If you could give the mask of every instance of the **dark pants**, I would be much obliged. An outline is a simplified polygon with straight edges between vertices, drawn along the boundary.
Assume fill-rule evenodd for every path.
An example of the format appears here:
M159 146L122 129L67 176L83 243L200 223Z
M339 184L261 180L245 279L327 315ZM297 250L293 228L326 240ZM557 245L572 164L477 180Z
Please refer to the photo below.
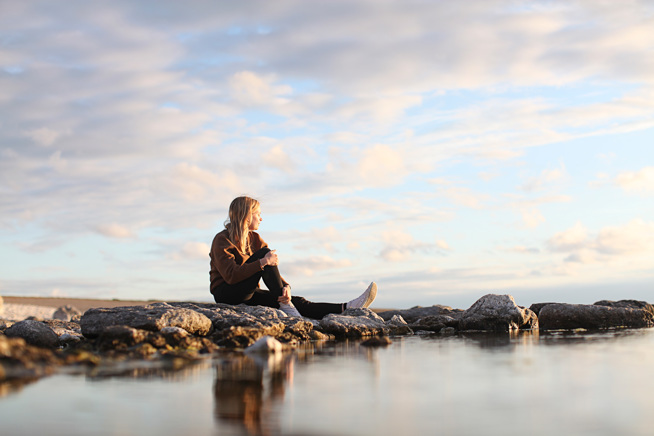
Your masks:
M279 308L278 297L282 296L283 282L277 266L266 265L263 270L244 280L235 284L223 283L212 291L216 303L225 303L234 305L243 303L251 306L258 305ZM298 296L292 296L291 301L303 317L319 319L330 313L341 313L343 309L343 304L325 303L315 303ZM245 263L250 263L261 260L271 249L263 248L253 254ZM259 283L262 278L269 290L259 289Z

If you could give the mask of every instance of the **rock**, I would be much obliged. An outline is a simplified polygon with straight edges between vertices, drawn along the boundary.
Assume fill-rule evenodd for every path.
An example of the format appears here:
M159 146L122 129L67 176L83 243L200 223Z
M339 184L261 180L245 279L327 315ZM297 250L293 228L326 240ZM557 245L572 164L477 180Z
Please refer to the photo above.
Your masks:
M383 318L382 318L371 310L366 308L359 309L349 309L341 314L330 314L324 317L319 323L320 327L323 332L334 335L338 337L359 337L383 335L388 334L389 330Z
M2 296L0 296L0 315L2 312L2 310L4 302Z
M78 319L82 314L82 312L76 308L70 305L60 306L53 314L53 319L65 321L71 321L74 319Z
M277 340L269 336L263 336L245 350L245 352L250 353L260 353L264 354L273 353L281 353L284 349L283 344Z
M106 350L109 349L117 349L131 347L145 342L148 338L150 332L146 331L146 330L133 328L125 325L114 325L104 328L102 331L96 342L99 348Z
M110 308L93 308L86 311L80 321L82 333L85 337L93 338L99 336L107 327L122 325L149 331L158 331L165 327L180 327L192 334L203 336L209 334L212 328L212 322L207 316L194 310L172 306L166 303L155 303L144 306L130 306Z
M478 300L468 309L462 313L458 323L458 330L462 331L471 330L476 330L500 332L504 332L515 329L536 329L539 327L538 318L535 313L528 309L518 306L512 296L508 295L501 295L489 294L482 297Z
M35 346L27 344L23 338L17 337L10 337L0 334L0 382L5 380L34 378L52 374L55 370L62 362L54 350Z
M437 305L433 305L428 307L416 306L409 309L401 310L391 310L380 312L379 314L384 320L389 321L394 315L399 315L410 325L419 319L428 316L433 316L446 315L453 316L453 314L464 312L460 309L453 309L449 306Z
M391 344L392 344L392 342L388 337L384 336L382 337L375 337L362 341L361 344L362 346L371 347L376 347L387 346Z
M654 326L654 315L645 309L636 309L625 307L612 307L601 305L559 304L548 304L541 309L539 319L541 329L547 330L570 329L602 329L620 327L640 328Z
M284 322L289 319L283 312L277 309L263 306L249 306L244 304L238 305L221 304L199 303L168 303L173 307L188 309L203 314L211 320L215 330L221 330L237 326L275 330L284 328ZM273 336L271 333L265 333Z
M540 314L541 309L547 305L552 304L557 304L553 302L545 302L543 303L535 303L531 305L529 309L533 311L537 316Z
M28 344L44 348L56 348L60 346L59 338L49 326L41 322L32 320L25 320L16 323L4 331L7 337L19 337L25 340Z
M400 315L395 315L385 323L389 330L389 334L394 335L409 335L413 334L413 331L406 322Z
M462 311L461 313L454 313L455 317L447 315L432 315L421 318L410 324L410 327L415 331L419 330L426 331L438 332L445 328L451 327L452 328L457 328Z
M642 309L654 315L654 306L644 301L632 300L624 300L616 301L600 300L602 301L595 302L594 305L613 307L620 307L636 309Z

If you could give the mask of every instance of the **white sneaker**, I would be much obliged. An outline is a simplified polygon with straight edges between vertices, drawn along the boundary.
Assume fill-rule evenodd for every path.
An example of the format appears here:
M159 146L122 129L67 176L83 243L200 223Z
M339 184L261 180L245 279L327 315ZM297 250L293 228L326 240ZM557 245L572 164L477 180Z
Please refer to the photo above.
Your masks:
M302 317L302 316L298 311L295 306L291 303L287 304L284 304L280 303L280 310L284 312L287 316L294 317Z
M369 307L374 300L376 296L377 292L377 286L375 282L371 282L371 283L363 294L347 303L346 304L346 309L361 308L365 308Z

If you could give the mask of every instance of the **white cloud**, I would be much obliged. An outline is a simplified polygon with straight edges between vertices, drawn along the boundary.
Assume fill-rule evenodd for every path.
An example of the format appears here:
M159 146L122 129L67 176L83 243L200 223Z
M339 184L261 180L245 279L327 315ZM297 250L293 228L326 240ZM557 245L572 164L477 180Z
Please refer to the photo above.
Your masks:
M364 150L361 159L358 164L358 169L361 179L367 184L374 186L390 186L399 183L403 177L407 176L407 170L401 152L387 145L377 144Z
M345 268L351 266L352 262L348 259L337 259L327 256L313 256L300 260L292 261L284 263L285 275L290 275L313 276L316 272L328 270Z
M229 80L229 87L232 98L239 104L245 106L272 106L284 104L288 102L287 98L281 97L292 93L292 88L287 85L275 85L273 75L265 77L257 74L251 71L241 71L233 75Z
M645 167L638 171L624 172L618 175L615 179L615 183L623 189L628 192L647 194L654 193L654 167L650 166L651 167Z
M110 223L108 224L102 224L97 226L96 229L99 233L105 236L112 238L133 238L135 235L133 231L126 227L122 225L115 223Z
M565 231L555 234L547 243L550 250L554 252L569 253L566 262L589 263L602 262L642 255L654 254L654 222L647 222L641 219L635 219L622 226L607 226L601 229L596 236L590 235L587 229L578 221L573 227Z
M571 251L582 248L588 243L588 230L578 221L573 227L562 232L557 233L548 241L548 245L551 250L557 252L564 252Z
M549 169L543 170L539 176L534 178L529 179L521 188L523 190L527 192L532 192L543 189L544 187L553 183L558 182L563 180L567 177L567 173L564 164L561 164L559 168Z
M26 132L26 135L30 137L35 143L41 146L48 147L55 143L59 137L70 132L64 132L58 131L45 127L40 128L36 129Z
M170 256L171 259L176 261L197 260L209 260L209 256L210 248L207 243L197 242L188 242L183 245L181 249Z
M485 207L487 202L492 198L486 194L477 193L466 187L449 187L451 188L440 189L440 194L446 197L456 204L474 209L481 209Z

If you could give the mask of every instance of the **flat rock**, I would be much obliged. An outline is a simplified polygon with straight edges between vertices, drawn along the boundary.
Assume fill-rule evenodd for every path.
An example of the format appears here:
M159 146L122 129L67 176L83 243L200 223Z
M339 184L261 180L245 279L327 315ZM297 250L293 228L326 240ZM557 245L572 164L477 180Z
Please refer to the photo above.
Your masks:
M59 338L51 328L42 322L33 320L24 320L14 324L5 330L5 335L9 337L18 337L24 339L26 343L39 347L46 348L56 348L60 346Z
M602 329L620 327L638 328L654 326L654 315L645 309L622 307L612 307L601 305L563 304L558 303L545 305L540 311L539 318L540 328L546 330L569 329Z
M447 315L451 316L454 314L464 312L460 309L454 309L448 306L438 305L427 306L429 307L415 306L409 309L397 310L391 310L380 312L379 314L386 322L396 315L400 315L408 324L412 324L422 317L432 316Z
M596 305L611 307L620 307L636 309L642 309L654 315L654 306L648 302L635 300L621 300L617 301L602 300L594 303Z
M319 323L320 329L325 333L332 334L338 337L347 337L352 338L359 337L374 336L388 334L389 328L381 317L371 310L366 308L359 309L349 309L341 314L330 314L324 317Z
M538 318L534 312L529 309L523 308L517 305L513 297L509 295L503 295L489 294L482 297L478 300L468 309L462 313L458 323L458 331L474 330L503 332L515 329L535 329L539 328Z
M81 318L80 322L83 335L90 338L96 337L102 333L107 327L124 325L132 328L153 331L158 331L166 327L180 327L192 334L204 336L210 333L212 328L212 321L202 313L194 310L178 307L165 303L155 303L144 306L129 306L110 308L94 308L87 310Z

